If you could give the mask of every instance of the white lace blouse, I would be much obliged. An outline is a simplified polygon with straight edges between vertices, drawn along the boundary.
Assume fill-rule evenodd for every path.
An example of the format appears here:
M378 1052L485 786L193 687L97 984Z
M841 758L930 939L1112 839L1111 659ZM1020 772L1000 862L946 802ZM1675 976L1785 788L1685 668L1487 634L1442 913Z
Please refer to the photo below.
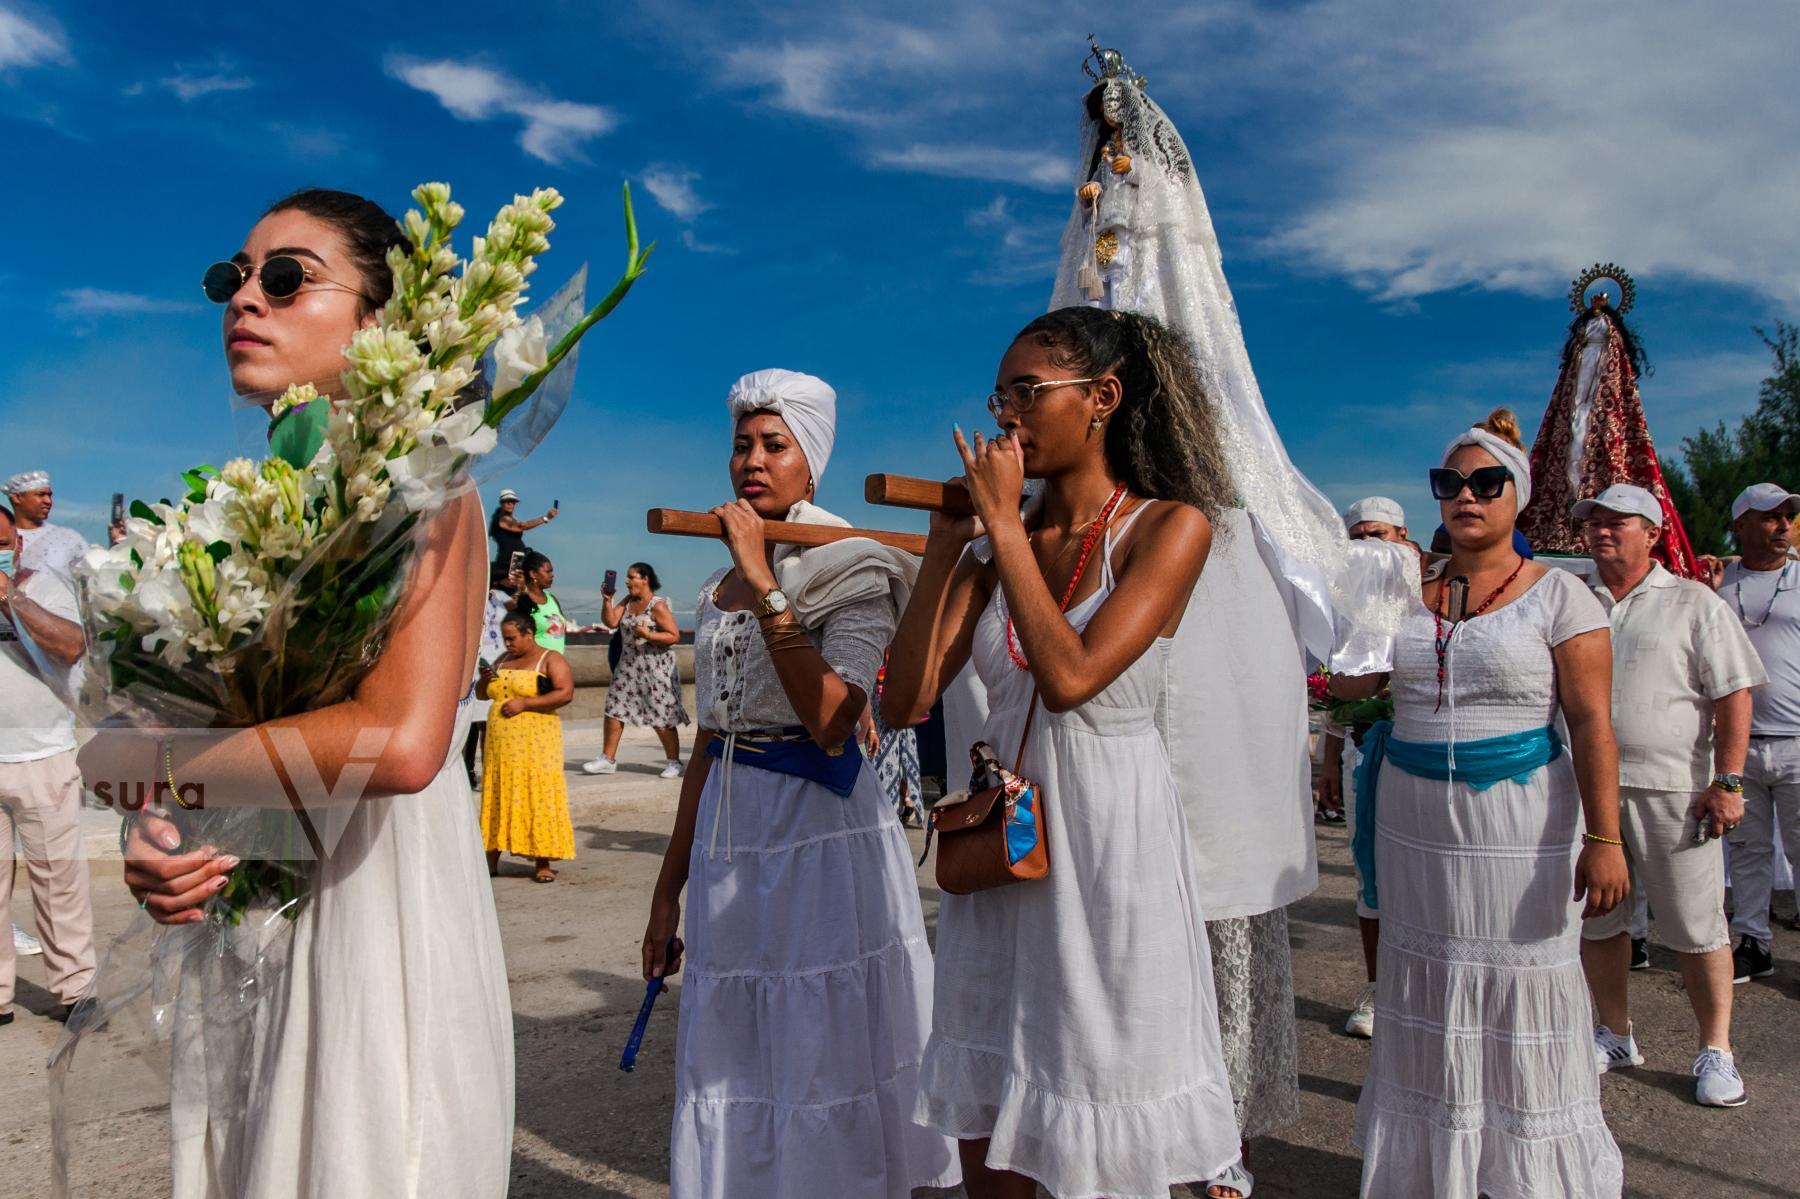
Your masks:
M723 612L714 604L714 592L728 571L722 569L709 578L700 591L695 639L696 701L700 726L721 733L777 729L801 724L779 680L753 612ZM889 599L876 598L844 606L827 617L822 629L808 629L809 636L829 666L846 683L873 699L876 678L897 626L897 616Z

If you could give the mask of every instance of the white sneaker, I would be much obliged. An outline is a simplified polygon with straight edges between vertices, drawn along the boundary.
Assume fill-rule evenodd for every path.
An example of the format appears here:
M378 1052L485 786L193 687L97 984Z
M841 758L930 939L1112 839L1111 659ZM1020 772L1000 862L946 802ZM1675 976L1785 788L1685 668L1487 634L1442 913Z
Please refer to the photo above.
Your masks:
M614 773L618 770L617 761L602 754L595 758L582 764L581 769L586 774L593 775Z
M1696 1099L1699 1104L1707 1106L1730 1107L1741 1106L1747 1102L1747 1093L1731 1052L1711 1046L1702 1049L1695 1061L1691 1072L1697 1077Z
M40 940L33 935L14 925L12 929L15 954L20 957L35 956L42 954L42 945Z
M1344 1026L1344 1030L1348 1035L1364 1039L1372 1038L1374 1028L1376 983L1368 982L1359 993L1357 1001Z
M662 779L675 779L683 776L683 767L680 762L669 759L658 777Z
M1596 1024L1594 1031L1595 1052L1597 1069L1600 1074L1642 1065L1645 1059L1639 1051L1629 1021L1624 1036L1612 1032L1605 1024Z

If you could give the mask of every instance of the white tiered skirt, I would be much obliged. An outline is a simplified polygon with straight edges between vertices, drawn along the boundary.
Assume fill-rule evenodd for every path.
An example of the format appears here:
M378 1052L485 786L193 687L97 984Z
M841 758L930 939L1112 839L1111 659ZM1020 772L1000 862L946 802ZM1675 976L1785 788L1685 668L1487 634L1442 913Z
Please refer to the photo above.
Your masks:
M1622 1158L1603 1120L1592 1042L1592 1009L1579 958L1580 905L1570 902L1581 818L1573 772L1567 754L1521 783L1502 782L1480 793L1463 784L1419 779L1387 763L1380 776L1376 851L1381 923L1375 1029L1369 1070L1358 1107L1354 1141L1364 1154L1363 1195L1369 1199L1430 1195L1444 1199L1617 1199L1622 1189Z
M908 1198L915 1186L954 1186L960 1177L950 1141L912 1122L931 1001L931 961L907 841L871 769L864 768L851 796L843 799L817 784L739 764L733 766L728 811L723 811L725 765L715 762L701 799L688 891L671 1158L672 1199Z

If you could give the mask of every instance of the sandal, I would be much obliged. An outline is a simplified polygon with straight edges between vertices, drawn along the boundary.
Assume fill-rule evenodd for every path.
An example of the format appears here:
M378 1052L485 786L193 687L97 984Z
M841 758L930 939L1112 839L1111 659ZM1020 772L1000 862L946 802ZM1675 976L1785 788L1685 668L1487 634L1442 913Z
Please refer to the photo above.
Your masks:
M534 882L542 884L547 884L556 881L557 875L555 871L546 867L541 868L534 872L533 877Z
M1253 1192L1254 1180L1253 1175L1239 1162L1233 1164L1216 1177L1208 1181L1205 1188L1205 1194L1211 1199L1249 1199ZM1216 1196L1217 1191L1235 1192L1235 1196Z

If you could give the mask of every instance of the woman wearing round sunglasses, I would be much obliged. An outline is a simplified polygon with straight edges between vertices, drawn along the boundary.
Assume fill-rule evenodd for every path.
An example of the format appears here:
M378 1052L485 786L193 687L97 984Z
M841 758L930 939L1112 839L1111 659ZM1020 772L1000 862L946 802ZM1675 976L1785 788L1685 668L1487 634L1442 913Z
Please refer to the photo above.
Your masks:
M1360 699L1390 679L1396 715L1365 735L1354 846L1364 873L1364 900L1382 912L1374 1038L1353 1139L1364 1154L1364 1196L1620 1195L1622 1159L1601 1115L1589 997L1579 959L1579 920L1609 912L1627 893L1627 877L1617 817L1617 752L1610 724L1611 654L1608 617L1576 574L1525 560L1513 547L1514 520L1530 496L1530 470L1511 414L1502 410L1454 439L1430 479L1452 545L1448 559L1426 571L1422 597L1396 638L1391 674L1332 679L1337 694ZM1573 762L1555 728L1559 712L1569 732Z
M1072 306L1036 318L1005 351L990 405L1002 430L994 439L954 437L978 517L935 516L917 583L895 638L881 704L890 728L916 726L964 665L973 662L991 705L981 738L1008 764L1023 752L1020 774L1041 786L1047 876L943 899L939 916L932 1034L921 1067L919 1120L957 1138L970 1199L1031 1199L1039 1185L1058 1198L1166 1194L1172 1185L1218 1179L1240 1160L1239 1133L1219 1037L1216 991L1187 824L1156 717L1174 638L1213 546L1213 521L1231 504L1231 476L1214 413L1186 339L1150 316ZM1042 491L1021 514L1024 479L1042 479Z
M479 501L472 492L436 516L387 645L350 700L224 737L175 764L181 775L220 795L279 786L266 745L271 735L300 739L320 780L368 775L357 802L330 811L336 842L317 865L309 899L294 924L288 968L263 1006L247 1061L208 1064L203 1036L178 1032L173 1054L173 1193L178 1196L501 1196L508 1187L513 1112L511 1008L492 894L454 749L461 743L486 590L486 543ZM332 381L344 368L343 348L392 293L386 251L403 243L394 220L373 203L344 192L308 190L277 203L257 222L232 260L208 270L205 290L222 304L223 348L236 392L275 394L294 381ZM132 822L125 848L127 887L156 921L171 926L195 925L236 859L182 850L173 826L145 815ZM123 733L96 737L82 761L91 778L139 777L157 743ZM219 1111L205 1077L209 1070L245 1069L255 1081L247 1107ZM389 733L371 766L360 733L373 729ZM295 437L292 460L309 464L318 442Z

